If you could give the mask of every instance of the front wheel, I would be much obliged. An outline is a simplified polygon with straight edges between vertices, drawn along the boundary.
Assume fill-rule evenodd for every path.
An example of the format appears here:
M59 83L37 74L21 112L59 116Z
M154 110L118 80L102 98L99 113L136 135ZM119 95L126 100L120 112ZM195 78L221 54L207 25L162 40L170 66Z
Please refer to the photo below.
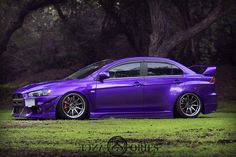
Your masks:
M175 114L177 117L188 118L192 118L197 117L201 110L202 106L200 98L195 94L193 93L186 93L179 97L179 98L175 106Z
M85 98L81 95L77 93L70 93L64 96L63 96L59 103L57 107L57 114L59 118L66 119L84 119L87 114L88 108L87 102L86 102Z

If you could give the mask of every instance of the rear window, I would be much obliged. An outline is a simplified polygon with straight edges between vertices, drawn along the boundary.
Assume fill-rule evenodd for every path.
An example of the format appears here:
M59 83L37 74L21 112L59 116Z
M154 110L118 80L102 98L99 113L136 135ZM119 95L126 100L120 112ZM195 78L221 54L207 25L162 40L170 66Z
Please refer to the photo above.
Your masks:
M147 76L152 76L167 75L182 75L183 73L183 71L179 68L174 65L166 63L148 62L147 65Z

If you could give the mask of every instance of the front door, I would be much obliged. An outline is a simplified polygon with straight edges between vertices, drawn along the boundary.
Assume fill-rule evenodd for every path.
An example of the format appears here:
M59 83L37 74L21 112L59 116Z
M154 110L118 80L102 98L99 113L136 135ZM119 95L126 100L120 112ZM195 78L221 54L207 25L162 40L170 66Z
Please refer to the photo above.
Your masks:
M124 63L120 65L115 66L107 70L110 74L110 78L100 81L97 82L96 93L96 101L95 106L97 112L133 112L142 111L143 107L143 86L144 79L141 75L141 63L139 62L130 62L128 63Z

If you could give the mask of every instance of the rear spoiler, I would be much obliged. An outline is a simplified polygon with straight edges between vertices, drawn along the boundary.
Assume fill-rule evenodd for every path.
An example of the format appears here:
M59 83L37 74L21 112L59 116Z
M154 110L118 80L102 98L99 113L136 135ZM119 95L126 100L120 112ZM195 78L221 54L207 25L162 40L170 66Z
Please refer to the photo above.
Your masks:
M208 76L215 76L216 74L216 66L212 66L198 65L194 65L189 67L188 68L200 74L202 74Z

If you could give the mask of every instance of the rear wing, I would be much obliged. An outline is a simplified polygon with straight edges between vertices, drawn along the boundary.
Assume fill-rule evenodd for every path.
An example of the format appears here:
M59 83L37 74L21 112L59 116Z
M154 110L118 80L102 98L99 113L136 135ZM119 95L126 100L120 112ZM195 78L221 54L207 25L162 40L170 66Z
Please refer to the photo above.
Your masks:
M194 65L189 67L188 68L196 72L197 73L202 74L208 76L215 76L216 74L216 66L212 66L198 65Z

